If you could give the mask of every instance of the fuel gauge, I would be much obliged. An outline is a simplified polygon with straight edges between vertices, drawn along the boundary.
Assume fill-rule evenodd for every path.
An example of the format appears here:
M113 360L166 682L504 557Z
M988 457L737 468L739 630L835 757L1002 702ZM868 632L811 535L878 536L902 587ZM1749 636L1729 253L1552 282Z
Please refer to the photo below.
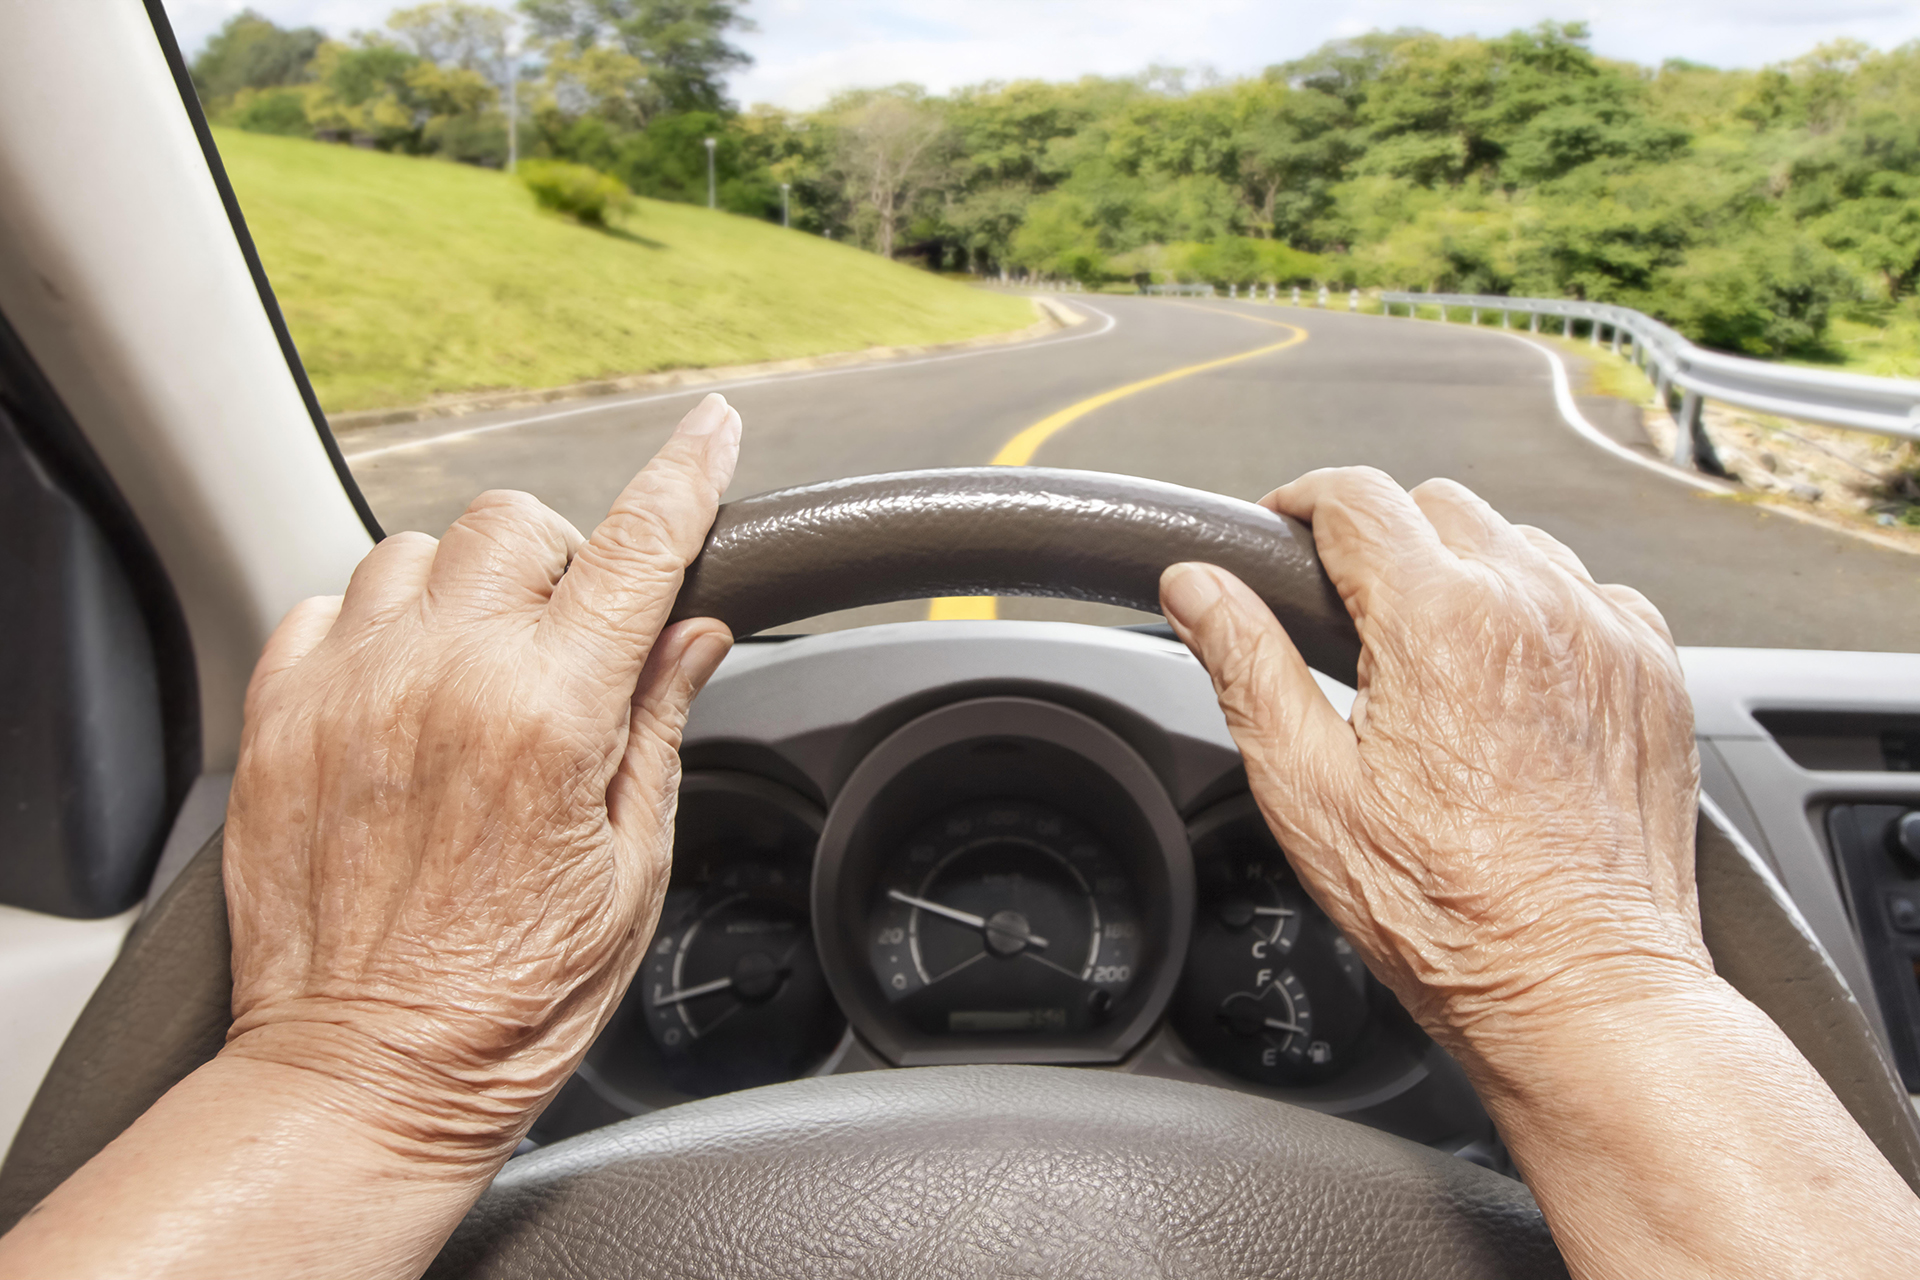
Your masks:
M1199 901L1187 959L1173 1009L1173 1025L1190 1047L1213 1066L1267 1085L1309 1084L1337 1075L1348 1065L1367 1020L1366 973L1353 949L1305 894L1252 803L1232 802L1195 824L1194 845Z

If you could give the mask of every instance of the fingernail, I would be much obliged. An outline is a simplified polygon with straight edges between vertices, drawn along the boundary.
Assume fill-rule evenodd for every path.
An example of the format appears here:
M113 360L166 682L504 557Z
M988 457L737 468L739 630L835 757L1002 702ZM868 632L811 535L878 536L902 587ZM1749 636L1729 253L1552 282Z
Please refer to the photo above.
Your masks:
M692 692L696 695L711 678L732 647L732 638L727 632L705 632L691 642L681 661L681 666L688 676Z
M1163 573L1160 586L1161 602L1171 620L1188 629L1196 627L1207 612L1220 602L1223 593L1215 573L1209 566L1190 562L1172 565Z
M724 396L719 393L710 393L684 417L678 427L679 433L692 437L701 437L713 434L729 421L732 416L730 407Z

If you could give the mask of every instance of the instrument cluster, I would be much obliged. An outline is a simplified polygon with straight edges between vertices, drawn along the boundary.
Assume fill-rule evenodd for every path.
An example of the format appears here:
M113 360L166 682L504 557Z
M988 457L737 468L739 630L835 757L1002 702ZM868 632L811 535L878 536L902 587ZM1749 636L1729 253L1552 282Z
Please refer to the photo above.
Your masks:
M1103 722L1054 702L1008 695L950 703L912 719L863 754L825 812L794 789L746 772L692 771L683 782L673 878L659 928L625 1001L580 1073L610 1119L697 1097L833 1071L943 1063L1055 1063L1185 1075L1286 1097L1325 1097L1349 1080L1370 1089L1420 1055L1420 1036L1301 887L1250 798L1242 791L1183 821L1144 758Z

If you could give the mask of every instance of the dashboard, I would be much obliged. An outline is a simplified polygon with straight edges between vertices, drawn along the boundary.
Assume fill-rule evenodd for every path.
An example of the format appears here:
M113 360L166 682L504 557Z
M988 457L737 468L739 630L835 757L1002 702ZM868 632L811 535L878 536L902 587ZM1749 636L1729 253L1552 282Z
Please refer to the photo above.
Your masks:
M1039 1063L1174 1077L1268 1096L1357 1119L1491 1164L1502 1160L1492 1128L1453 1062L1426 1038L1302 889L1256 807L1206 676L1181 645L1149 632L1042 623L891 625L738 646L702 695L686 732L672 879L657 932L619 1011L532 1135L540 1143L695 1098L813 1075L958 1063ZM1327 684L1344 711L1352 691Z

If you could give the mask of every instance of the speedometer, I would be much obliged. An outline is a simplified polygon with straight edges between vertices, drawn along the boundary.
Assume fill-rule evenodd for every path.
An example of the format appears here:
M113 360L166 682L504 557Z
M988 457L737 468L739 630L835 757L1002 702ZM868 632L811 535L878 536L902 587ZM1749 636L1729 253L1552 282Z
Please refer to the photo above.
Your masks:
M905 723L867 752L838 791L822 832L813 883L813 916L823 972L857 1037L880 1058L900 1066L975 1062L1112 1063L1132 1052L1161 1018L1173 989L1192 924L1193 878L1186 834L1160 777L1118 733L1086 713L1034 698L993 696L941 706Z
M913 833L880 873L869 926L871 964L882 991L910 1024L930 1033L1075 1032L1103 1022L1129 989L1138 961L1139 917L1132 882L1113 854L1080 822L1048 806L1028 801L984 801L951 809Z

